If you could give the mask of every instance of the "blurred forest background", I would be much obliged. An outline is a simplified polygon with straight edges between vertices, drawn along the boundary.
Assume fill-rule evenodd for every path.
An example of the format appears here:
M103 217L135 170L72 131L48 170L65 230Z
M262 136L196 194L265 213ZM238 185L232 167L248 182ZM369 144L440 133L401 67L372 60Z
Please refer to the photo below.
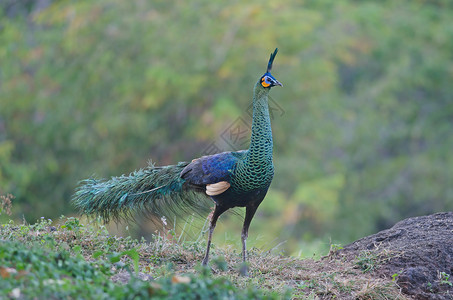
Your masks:
M232 1L197 0L193 1L97 0L62 1L54 0L1 0L0 5L0 195L13 194L13 218L33 222L40 217L52 218L76 213L69 202L78 181L91 176L106 177L123 174L145 166L150 159L161 165L189 160L204 154L214 143L220 151L236 150L222 142L222 135L238 120L247 122L253 86L264 72L269 54L276 46L280 49L272 73L285 87L272 89L271 95L278 108L273 115L275 177L269 193L251 226L249 244L267 249L277 246L287 254L309 256L329 248L330 243L346 243L391 226L403 218L453 209L453 0L402 0ZM218 243L239 243L241 223L235 215L222 217L214 235ZM143 222L140 234L153 231Z

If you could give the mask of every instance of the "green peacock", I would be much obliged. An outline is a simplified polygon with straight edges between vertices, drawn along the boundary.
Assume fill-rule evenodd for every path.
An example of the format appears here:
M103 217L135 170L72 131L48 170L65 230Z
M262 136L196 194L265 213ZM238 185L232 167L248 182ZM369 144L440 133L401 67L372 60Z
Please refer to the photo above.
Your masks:
M260 77L253 90L253 114L251 142L248 150L221 153L213 155L203 156L188 162L180 162L175 165L157 167L152 164L129 175L124 175L106 180L87 179L81 182L72 199L73 203L83 214L99 216L106 221L123 219L136 213L140 213L169 218L195 212L199 213L206 210L209 198L214 201L215 207L211 215L206 254L201 264L207 265L209 260L209 254L213 231L220 215L229 209L235 207L245 207L245 216L241 235L242 245L242 258L246 263L246 243L249 227L257 209L264 198L268 190L274 175L273 156L273 142L268 102L268 97L271 87L283 85L270 74L278 49L271 53L265 74Z

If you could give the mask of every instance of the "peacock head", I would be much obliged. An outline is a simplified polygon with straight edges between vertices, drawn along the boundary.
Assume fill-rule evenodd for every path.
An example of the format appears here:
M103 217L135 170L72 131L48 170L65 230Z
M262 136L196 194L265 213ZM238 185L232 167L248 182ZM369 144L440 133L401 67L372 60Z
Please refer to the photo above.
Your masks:
M280 82L271 75L270 71L271 71L274 59L278 51L277 47L273 53L271 53L266 73L260 78L260 82L261 86L265 88L269 88L269 89L274 86L283 86Z

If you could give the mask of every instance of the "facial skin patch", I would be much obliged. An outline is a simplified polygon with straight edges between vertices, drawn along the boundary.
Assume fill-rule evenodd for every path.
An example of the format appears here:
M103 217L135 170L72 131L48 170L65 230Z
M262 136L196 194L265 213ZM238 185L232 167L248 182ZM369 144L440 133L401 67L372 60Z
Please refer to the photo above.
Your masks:
M269 87L270 85L270 84L266 82L264 76L261 81L261 85L264 87Z

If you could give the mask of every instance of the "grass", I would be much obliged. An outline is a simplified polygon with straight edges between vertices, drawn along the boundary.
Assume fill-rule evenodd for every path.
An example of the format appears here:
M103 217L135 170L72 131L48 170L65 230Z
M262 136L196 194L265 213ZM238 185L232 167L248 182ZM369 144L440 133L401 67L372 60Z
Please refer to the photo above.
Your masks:
M136 299L152 297L159 299L199 299L210 298L243 299L405 299L394 281L372 277L372 271L379 263L371 253L365 253L353 261L346 261L329 256L319 260L294 258L277 255L254 248L249 249L249 277L241 276L238 270L242 267L240 252L232 247L220 248L212 247L211 269L201 267L199 263L203 257L206 244L202 234L194 241L188 241L171 231L164 235L155 235L152 242L138 241L109 235L104 226L94 221L85 225L79 219L62 217L57 223L43 218L34 224L16 224L11 221L1 226L0 235L0 297L23 299L47 298L52 299Z

